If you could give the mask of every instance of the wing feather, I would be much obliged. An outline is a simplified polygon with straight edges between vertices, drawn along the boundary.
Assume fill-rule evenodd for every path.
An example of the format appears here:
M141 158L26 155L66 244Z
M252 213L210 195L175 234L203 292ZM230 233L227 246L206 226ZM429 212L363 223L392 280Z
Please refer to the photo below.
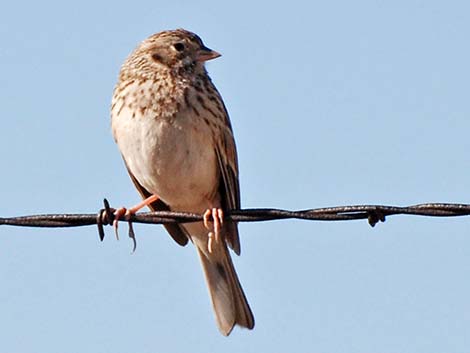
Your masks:
M224 109L224 123L220 126L221 130L220 137L216 143L216 153L218 161L221 178L219 185L219 192L221 197L223 210L227 210L240 209L240 192L237 154L235 142L231 125L227 111L217 91L217 94ZM240 255L240 243L237 222L227 222L226 225L227 242L237 255Z

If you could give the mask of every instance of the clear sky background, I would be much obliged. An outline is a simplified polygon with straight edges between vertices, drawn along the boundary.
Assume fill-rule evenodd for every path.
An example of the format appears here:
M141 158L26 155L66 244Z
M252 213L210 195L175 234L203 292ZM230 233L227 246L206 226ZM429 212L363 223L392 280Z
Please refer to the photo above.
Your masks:
M109 104L120 65L139 41L158 31L182 27L198 33L208 46L224 54L207 67L230 112L238 147L243 206L297 209L365 203L403 205L427 202L470 202L469 1L290 1L281 3L246 1L166 1L58 2L53 1L3 2L0 13L0 149L3 163L0 178L0 216L63 212L95 213L106 196L114 206L133 205L140 199L127 175L110 131ZM222 337L216 328L202 272L193 246L178 247L160 226L136 226L139 247L133 256L124 223L121 240L117 243L109 227L105 241L100 244L95 227L67 229L33 229L0 227L0 352L32 353L95 352L356 352L360 353L427 352L469 352L470 340L470 218L440 219L397 216L371 229L365 221L323 223L302 221L282 221L240 224L242 255L234 261L256 319L255 331L236 329L229 338Z

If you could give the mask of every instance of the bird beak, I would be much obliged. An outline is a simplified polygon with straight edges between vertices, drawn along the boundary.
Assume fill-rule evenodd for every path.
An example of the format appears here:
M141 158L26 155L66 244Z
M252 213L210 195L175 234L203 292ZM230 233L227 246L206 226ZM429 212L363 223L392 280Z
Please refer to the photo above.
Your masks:
M221 54L217 52L206 47L202 47L199 51L197 58L198 63L199 62L203 62L214 59L221 56Z

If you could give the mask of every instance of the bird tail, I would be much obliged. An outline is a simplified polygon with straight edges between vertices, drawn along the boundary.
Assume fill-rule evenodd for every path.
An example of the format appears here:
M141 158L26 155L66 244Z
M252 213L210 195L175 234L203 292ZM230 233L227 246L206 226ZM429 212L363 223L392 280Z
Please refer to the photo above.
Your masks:
M225 244L220 244L222 248L218 255L208 257L206 252L202 251L196 245L204 272L215 315L216 320L219 330L223 335L228 336L236 324L243 327L250 329L254 328L254 318L236 273L229 253Z

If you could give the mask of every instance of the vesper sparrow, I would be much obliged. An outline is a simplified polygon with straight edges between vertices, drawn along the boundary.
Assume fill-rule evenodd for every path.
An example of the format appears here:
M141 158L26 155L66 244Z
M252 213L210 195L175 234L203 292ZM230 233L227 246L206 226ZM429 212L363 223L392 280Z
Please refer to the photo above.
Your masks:
M118 214L134 212L146 205L153 210L187 211L204 214L204 222L164 225L177 244L185 245L189 239L195 244L203 268L218 326L222 334L228 335L236 324L250 329L254 328L254 319L234 268L227 246L231 247L236 254L241 254L237 223L223 219L223 210L240 209L240 198L236 147L228 114L221 97L208 75L204 65L206 61L217 58L220 54L206 47L198 36L186 30L180 29L154 34L142 42L127 59L121 69L112 102L112 130L131 178L144 200L141 204L129 210L119 209Z

